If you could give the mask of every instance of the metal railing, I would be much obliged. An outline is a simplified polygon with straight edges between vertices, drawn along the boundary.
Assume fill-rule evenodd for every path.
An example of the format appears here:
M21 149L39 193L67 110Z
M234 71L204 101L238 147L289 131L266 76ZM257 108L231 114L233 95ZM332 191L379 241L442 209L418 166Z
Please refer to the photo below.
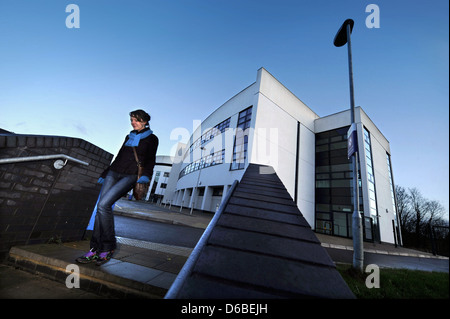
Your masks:
M239 182L236 179L227 193L218 210L207 227L196 245L188 259L179 273L177 277L163 299L175 299L180 291L185 281L191 273L199 257L201 252L206 244L218 220L225 209L231 197Z
M62 168L66 165L68 161L72 161L79 164L87 166L90 164L86 162L67 155L65 154L55 154L53 155L44 155L24 157L8 158L0 159L0 164L8 164L21 162L38 161L42 160L61 159L65 159L65 162L61 161L57 161L54 163L54 167L58 169Z

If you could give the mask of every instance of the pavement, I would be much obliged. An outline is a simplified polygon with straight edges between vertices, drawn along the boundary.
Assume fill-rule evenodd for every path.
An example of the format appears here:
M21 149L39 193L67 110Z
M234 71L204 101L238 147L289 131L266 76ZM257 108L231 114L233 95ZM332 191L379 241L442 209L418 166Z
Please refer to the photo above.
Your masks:
M118 247L112 259L101 267L94 264L79 265L74 260L89 250L89 239L72 242L16 246L11 248L8 260L0 266L0 299L15 299L42 298L46 299L63 298L72 299L121 298L149 298L158 299L163 298L194 248L161 244L121 237L117 237ZM115 204L114 213L118 215L205 229L212 218L214 214L179 208L121 199ZM448 264L448 257L435 256L431 254L384 243L378 244L364 242L364 252L381 256L414 257L423 260L442 260ZM337 237L316 233L318 238L327 250L350 253L353 249L351 239ZM32 288L39 280L41 284L40 288ZM46 285L50 288L41 288Z

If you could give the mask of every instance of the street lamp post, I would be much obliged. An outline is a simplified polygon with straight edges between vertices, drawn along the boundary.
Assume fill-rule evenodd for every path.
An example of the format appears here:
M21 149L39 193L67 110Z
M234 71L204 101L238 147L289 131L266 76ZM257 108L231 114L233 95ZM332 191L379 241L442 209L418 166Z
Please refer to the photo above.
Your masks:
M358 171L358 152L356 147L352 155L353 177L354 199L354 209L352 217L352 224L353 246L354 250L353 255L353 267L361 271L362 273L364 259L362 225L362 220L359 211L359 194ZM352 125L350 129L355 128L355 106L354 99L353 76L351 42L351 33L353 28L354 22L352 19L345 20L335 37L334 44L337 48L347 44L348 51L349 76L351 111L351 121ZM357 139L352 136L352 143L357 146Z

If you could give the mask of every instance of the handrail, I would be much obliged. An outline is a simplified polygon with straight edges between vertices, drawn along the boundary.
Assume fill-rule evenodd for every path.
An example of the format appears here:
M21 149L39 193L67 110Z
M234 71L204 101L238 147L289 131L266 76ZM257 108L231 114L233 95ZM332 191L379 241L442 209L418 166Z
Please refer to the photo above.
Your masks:
M230 189L227 193L219 208L205 230L192 252L188 259L185 263L175 280L166 294L164 299L176 299L178 294L182 287L184 282L191 273L198 259L203 248L206 244L216 224L222 213L225 209L231 197L239 182L235 180L232 185Z
M8 158L0 159L0 164L7 164L20 162L37 161L41 160L58 159L65 159L67 163L67 161L71 161L87 166L90 164L86 162L64 154L56 154L52 155L48 155L32 156L26 157Z

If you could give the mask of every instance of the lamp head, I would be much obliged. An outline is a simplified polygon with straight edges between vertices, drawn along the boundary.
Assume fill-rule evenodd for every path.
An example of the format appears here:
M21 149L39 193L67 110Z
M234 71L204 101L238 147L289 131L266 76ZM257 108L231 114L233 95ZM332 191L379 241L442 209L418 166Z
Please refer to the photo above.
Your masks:
M334 44L336 47L340 47L344 45L348 42L347 35L347 26L350 25L350 32L351 34L354 25L354 21L352 19L348 19L344 21L344 22L337 33L334 39Z

